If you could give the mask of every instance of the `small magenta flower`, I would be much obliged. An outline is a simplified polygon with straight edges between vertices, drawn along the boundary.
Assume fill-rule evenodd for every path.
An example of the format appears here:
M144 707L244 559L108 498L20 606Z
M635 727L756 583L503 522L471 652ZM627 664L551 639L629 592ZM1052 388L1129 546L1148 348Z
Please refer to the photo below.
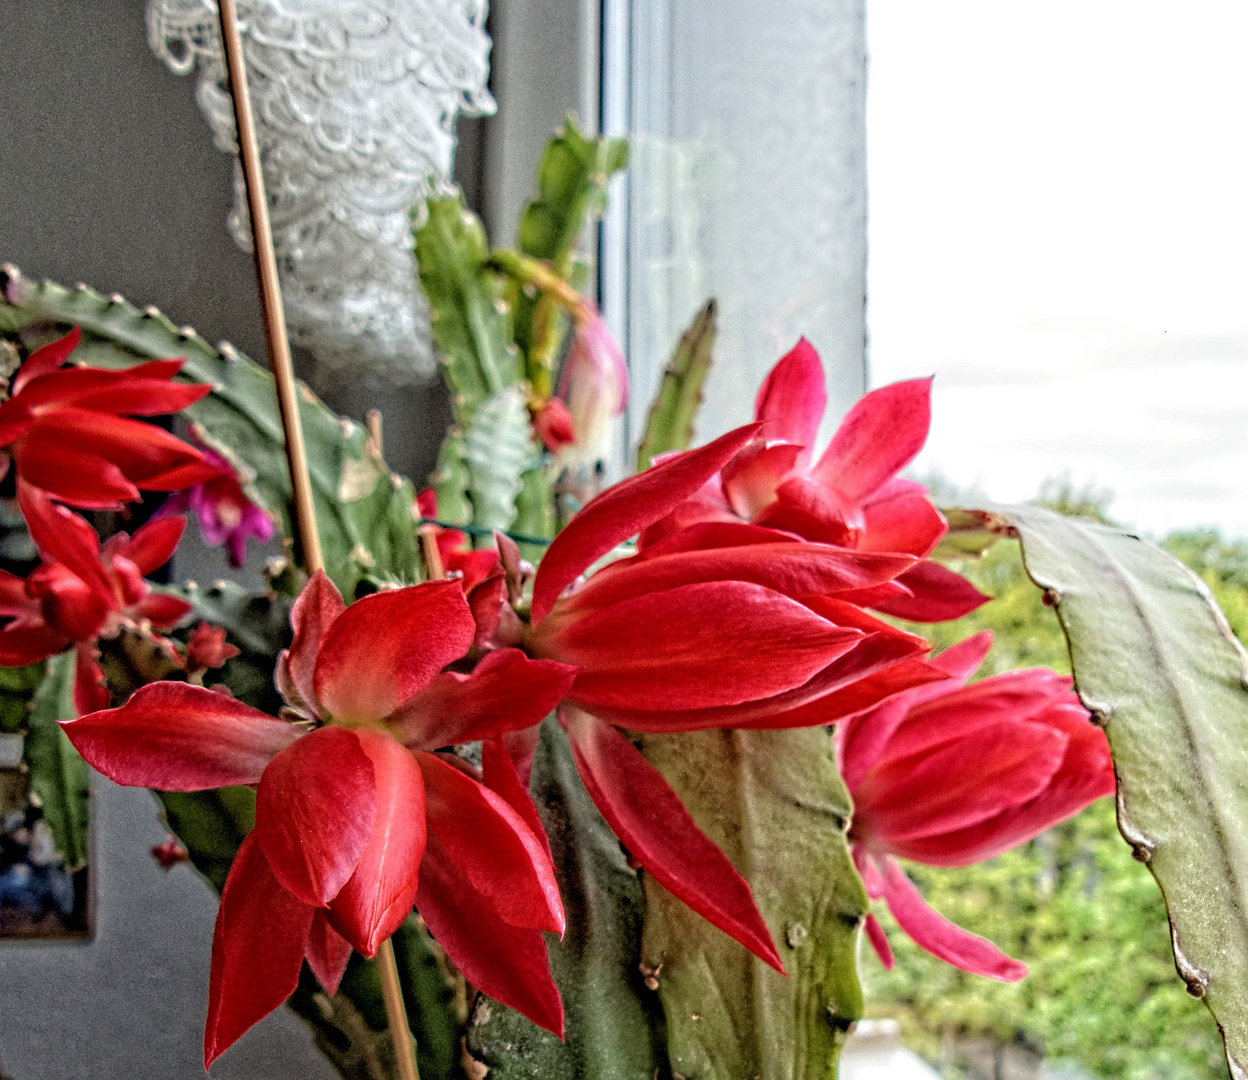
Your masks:
M262 544L271 539L274 532L274 523L269 515L246 496L234 469L224 457L205 446L201 451L207 463L216 468L217 474L202 482L173 493L153 517L161 518L192 511L198 520L204 541L211 546L225 545L231 566L238 568L245 563L247 539L253 537Z
M575 439L559 451L560 461L566 465L592 465L608 456L613 419L622 413L627 401L628 389L627 368L622 354L595 306L586 301L575 313L576 331L564 365L558 389L559 396L568 408Z

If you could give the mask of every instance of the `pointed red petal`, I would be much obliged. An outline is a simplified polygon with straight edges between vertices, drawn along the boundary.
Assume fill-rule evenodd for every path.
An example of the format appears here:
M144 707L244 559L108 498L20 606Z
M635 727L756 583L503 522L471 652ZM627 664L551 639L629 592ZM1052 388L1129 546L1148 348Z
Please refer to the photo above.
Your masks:
M354 872L368 842L376 814L376 791L373 765L356 734L339 727L322 727L303 737L274 758L264 770L257 792L255 829L272 870L282 885L306 903L322 907L335 897Z
M399 741L414 749L431 750L530 727L540 722L565 697L577 674L574 667L551 660L531 660L518 649L499 649L486 654L470 675L449 672L438 675L429 686L397 709L386 724Z
M29 621L23 620L12 623L0 630L0 665L7 667L17 667L48 658L65 650L70 643L63 634L47 626L37 616Z
M695 492L759 431L757 425L746 425L723 436L704 447L675 456L646 471L615 484L588 503L549 546L535 580L531 612L534 625L547 615L560 594L595 560L668 513Z
M84 509L121 509L125 503L138 500L141 494L115 464L96 454L71 449L59 444L58 440L35 431L20 442L15 450L14 459L19 481L42 490L71 505Z
M748 885L723 852L700 830L675 792L633 745L614 728L574 706L563 705L559 717L569 733L577 768L593 801L630 853L664 888L781 973L785 970Z
M19 480L18 489L19 506L25 518L32 538L44 559L60 562L91 587L92 591L111 604L115 604L113 584L101 561L99 539L95 532L84 519L53 503L47 493Z
M336 928L363 956L373 957L381 943L393 933L411 910L416 896L419 869L426 838L425 794L421 770L411 753L390 736L367 728L355 732L373 767L376 786L376 814L372 830L352 876L330 904L331 918Z
M68 451L97 455L113 463L135 484L142 487L147 479L184 465L204 462L201 452L154 424L72 407L57 409L38 416L35 429L27 439L38 436L59 440Z
M313 686L313 674L322 639L331 624L345 609L341 595L323 570L317 570L309 579L291 607L291 621L293 636L291 647L279 657L277 676L278 688L291 704L312 714L319 713Z
M151 521L139 528L132 537L117 546L116 553L130 559L144 575L150 574L171 559L184 534L186 522L183 517L168 517L159 520Z
M933 666L946 673L952 678L964 681L979 668L989 651L993 642L994 636L992 630L984 630L936 654L930 661Z
M315 911L282 888L270 870L253 832L242 843L223 890L214 933L209 991L209 1003L204 1046L206 1068L252 1026L283 1003L296 987Z
M105 674L97 659L98 653L94 642L76 644L75 649L75 674L73 692L74 711L80 716L106 709L110 703L110 695L106 682Z
M91 367L77 367L45 373L29 379L20 391L22 403L30 406L54 403L71 403L83 394L123 386L134 380L156 380L168 385L171 378L179 372L185 361L179 360L150 361L130 369L114 370Z
M316 909L305 948L305 957L311 970L327 994L331 997L335 995L350 958L352 951L351 944L335 930L330 923L325 909Z
M69 333L31 353L21 367L13 381L12 388L12 395L16 397L33 378L58 370L81 341L81 330L76 325Z
M890 480L916 456L926 440L930 424L931 377L896 383L867 393L847 414L824 453L811 472L812 478L833 487L850 502L861 502Z
M751 582L789 597L799 597L872 587L891 580L915 564L909 555L858 551L812 543L782 542L681 552L656 557L649 554L616 562L597 573L565 603L573 609L599 608L648 594L700 582Z
M762 434L766 440L780 439L806 447L808 456L813 447L826 406L827 395L824 371L818 353L803 336L794 348L777 362L765 379L757 395L755 405L755 420L765 422Z
M967 931L946 919L929 906L898 864L890 857L884 861L884 897L900 928L922 948L938 958L965 971L1001 981L1012 982L1022 979L1027 973L1026 965L1009 957L988 940Z
M211 392L212 387L206 384L173 383L162 379L133 377L114 387L103 387L76 395L72 399L75 407L116 415L139 416L153 416L174 414L197 402Z
M757 441L743 449L724 468L721 473L724 493L734 512L746 519L750 519L775 499L777 490L803 457L804 447L794 443L783 442L765 445Z
M959 618L975 610L990 599L965 579L936 562L926 559L900 575L897 580L911 591L911 596L892 599L876 606L877 610L896 617L919 622L942 622Z
M472 642L476 625L457 581L437 581L373 594L351 604L326 631L315 666L313 682L316 699L335 719L378 720L389 716L397 707L428 685L443 667L465 655Z
M34 421L29 409L23 404L11 399L0 404L0 446L8 446L25 434L32 428ZM0 475L7 470L7 461L0 469Z
M947 531L948 526L944 517L924 495L907 495L870 504L863 509L864 527L857 545L859 550L903 552L922 557L929 555Z
M528 788L521 780L515 764L501 738L484 739L482 751L482 768L483 780L487 787L503 798L518 814L544 846L548 860L553 861L548 838Z
M865 917L864 929L867 937L885 970L891 971L895 965L895 958L887 937L881 925L873 914L869 913Z
M432 934L469 983L491 997L520 1012L540 1026L563 1038L563 1012L559 994L550 973L545 939L541 931L514 927L499 917L491 901L478 892L460 870L456 860L431 831L423 865L416 905Z
M492 902L500 918L515 926L563 933L565 925L564 913L550 862L543 844L505 800L481 784L432 755L418 752L415 756L425 777L429 833L437 837L456 865L478 891Z
M760 699L799 686L834 660L850 651L863 635L858 631L835 626L803 605L762 586L736 581L693 584L634 598L585 615L558 616L542 624L532 639L533 651L581 667L569 697L590 707L597 704L630 709L691 709L730 705Z
M194 610L192 605L174 596L164 594L154 593L147 596L128 609L128 614L137 619L147 619L156 629L165 629L173 626Z
M62 725L71 742L82 756L99 771L120 784L176 791L186 791L257 783L270 760L300 737L297 729L236 700L203 688L176 682L159 682L140 687L121 708L97 712Z

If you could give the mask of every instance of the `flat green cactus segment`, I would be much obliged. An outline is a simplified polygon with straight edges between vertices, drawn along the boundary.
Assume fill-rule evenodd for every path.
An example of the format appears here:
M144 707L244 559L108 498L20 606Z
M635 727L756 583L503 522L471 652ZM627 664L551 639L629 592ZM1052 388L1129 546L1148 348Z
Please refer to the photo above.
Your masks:
M427 219L414 233L416 257L421 285L430 303L433 336L443 361L445 376L453 394L456 418L462 427L481 402L507 388L518 385L521 379L520 361L513 341L510 315L503 298L503 285L497 273L486 266L489 250L484 228L457 195L429 199Z
M0 667L0 732L7 734L19 734L27 728L32 699L46 675L46 663L37 662L20 667Z
M564 1001L567 1040L561 1042L517 1013L493 1001L480 1001L470 1023L466 1046L473 1057L488 1067L490 1080L653 1080L661 1057L660 1043L661 1021L656 996L644 988L638 966L638 941L642 926L643 897L636 872L629 868L619 844L593 805L576 772L566 736L552 719L545 721L534 766L532 791L550 840L569 927L562 943L548 936L552 970Z
M653 458L660 453L687 449L693 438L695 417L701 404L703 387L710 368L716 333L717 301L712 297L698 313L692 323L682 336L666 368L657 394L650 410L646 428L639 446L636 467L639 472L649 468Z
M538 457L538 449L532 438L532 429L524 394L520 387L513 385L482 401L468 420L463 438L464 456L468 468L469 494L473 508L472 523L484 528L505 530L511 527L516 515L516 500L522 489L522 475L534 465ZM484 536L480 541L487 547L493 542Z
M538 464L523 473L520 478L521 489L516 501L516 517L512 527L518 535L540 538L551 538L556 534L557 525L550 469L545 464ZM546 545L520 543L522 555L536 566L546 551Z
M671 1071L692 1080L836 1080L839 1051L851 1022L861 1016L863 1003L856 968L857 931L867 911L867 898L852 863L844 833L852 807L836 766L832 737L825 728L760 732L717 730L670 736L646 736L641 749L678 793L701 828L725 851L749 882L790 977L780 975L647 877L642 962L657 977L666 1020Z
M1193 995L1204 1000L1219 1025L1233 1078L1240 1080L1248 1067L1248 659L1202 581L1174 558L1151 543L1117 529L1033 507L1011 507L980 516L994 529L1018 534L1027 572L1054 605L1068 641L1077 691L1107 732L1118 776L1118 828L1158 881L1168 910L1177 971Z
M154 792L161 804L170 829L187 849L192 864L219 893L223 887L231 865L239 846L254 826L255 816L255 792L248 787L225 787L199 792Z
M119 297L107 298L85 287L72 289L18 278L9 280L8 302L0 301L0 326L48 338L78 324L84 339L74 358L100 367L123 368L151 358L186 357L182 379L212 384L213 392L185 411L210 444L239 468L254 499L277 516L284 535L291 535L291 492L283 432L271 375L231 346L214 347L188 328L181 330L155 309L140 311ZM336 415L301 384L301 415L327 572L347 597L362 577L408 582L418 581L420 572L412 513L414 494L411 484L393 475L370 448L363 427Z
M42 806L43 818L51 830L57 851L70 871L85 865L88 856L90 771L57 722L77 717L73 702L75 659L72 649L47 661L47 674L34 695L24 747L25 762L29 770L30 790Z
M570 116L545 147L538 169L538 195L524 209L519 230L519 247L527 255L551 262L562 275L568 275L567 262L587 221L601 215L607 206L606 186L611 176L627 165L629 149L626 139L586 136Z

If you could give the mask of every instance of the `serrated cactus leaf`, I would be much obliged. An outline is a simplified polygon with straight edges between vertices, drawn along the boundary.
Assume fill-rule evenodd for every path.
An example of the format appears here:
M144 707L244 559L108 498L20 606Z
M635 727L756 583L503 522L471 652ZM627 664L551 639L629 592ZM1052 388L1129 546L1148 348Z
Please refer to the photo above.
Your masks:
M554 503L553 487L549 469L544 465L538 465L524 472L520 478L521 489L516 501L516 516L512 529L519 535L538 538L553 538L557 525ZM521 554L536 566L546 551L546 546L529 543L520 543Z
M980 516L990 527L1019 535L1026 570L1054 606L1068 640L1076 685L1083 702L1106 729L1118 779L1119 830L1158 881L1168 910L1177 969L1193 996L1203 999L1219 1025L1233 1078L1242 1080L1248 1068L1248 658L1202 581L1174 558L1151 543L1120 530L1035 507L1017 507Z
M466 1047L475 1060L488 1068L490 1080L653 1080L661 1058L660 1035L662 1021L655 995L645 989L638 966L638 942L642 927L643 897L637 874L628 866L620 845L590 800L576 772L565 733L550 719L543 726L532 778L532 793L551 841L553 856L568 920L568 931L561 942L547 935L552 969L563 999L566 1020L564 1043L512 1010L490 1000L479 1004L469 1025Z
M457 420L463 425L483 400L520 382L521 372L500 277L485 265L489 253L485 230L458 194L429 200L427 221L414 232L416 257L421 284L430 303L432 333L443 362L446 379L452 391Z
M536 462L538 452L532 437L532 429L524 394L519 386L504 389L481 402L469 419L463 436L464 456L468 469L469 493L473 508L472 522L482 528L506 530L511 526L516 514L516 500L522 488L521 476ZM482 543L489 545L490 537L482 537Z
M637 472L649 468L652 460L659 453L687 449L693 439L695 418L702 399L702 390L710 368L716 332L717 302L712 297L698 313L693 322L682 336L665 370L658 392L650 410L646 427L638 450Z
M471 524L473 517L472 506L468 492L470 479L463 436L457 428L452 428L444 438L434 472L430 475L430 482L436 495L440 520Z
M0 300L5 323L26 334L60 334L74 324L82 327L84 339L74 358L103 367L126 367L150 358L186 357L181 378L213 385L214 392L186 410L186 415L202 429L207 440L242 470L254 497L277 516L284 533L291 536L291 492L282 428L271 375L230 345L212 346L189 328L181 330L154 308L141 312L119 297L107 298L85 287L71 289L9 276L6 300ZM420 579L413 514L414 491L409 483L393 476L371 448L364 427L336 415L301 384L301 415L326 569L340 589L349 596L363 575L412 583Z
M657 981L665 1014L671 1070L689 1080L836 1080L839 1051L852 1021L862 1015L862 996L856 969L857 931L867 911L867 898L850 859L845 833L852 806L836 767L832 737L824 728L791 731L757 732L719 730L645 738L641 749L681 797L701 828L725 851L749 882L790 977L780 975L645 876L646 910L641 962Z
M29 771L30 790L42 805L43 818L51 830L58 851L70 871L85 864L88 856L90 770L65 735L57 721L76 718L73 700L75 657L72 649L47 661L47 674L34 695L24 747L24 758Z

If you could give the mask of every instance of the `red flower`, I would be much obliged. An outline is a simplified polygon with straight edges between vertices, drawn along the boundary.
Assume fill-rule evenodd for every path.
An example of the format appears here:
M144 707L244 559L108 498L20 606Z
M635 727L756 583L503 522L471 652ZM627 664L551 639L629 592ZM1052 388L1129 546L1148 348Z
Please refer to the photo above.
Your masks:
M184 683L160 682L140 688L125 706L64 723L70 740L89 763L120 784L195 791L226 785L257 785L256 826L241 847L224 888L214 938L205 1056L208 1064L294 990L305 957L328 993L335 992L352 948L370 957L416 904L433 934L471 983L557 1033L562 1031L562 1008L547 965L542 931L563 932L564 915L537 816L498 740L505 731L534 724L564 695L573 672L559 663L529 660L514 648L492 652L469 676L441 670L465 654L474 636L474 623L457 582L437 582L376 593L347 607L327 577L318 571L292 607L293 643L278 659L277 685L303 723L275 719L223 695ZM486 739L484 783L433 751L451 743Z
M84 519L53 503L47 493L18 480L19 504L44 562L24 579L0 570L0 615L12 618L0 631L0 665L16 666L42 660L74 645L76 652L75 708L81 713L107 707L110 700L96 656L96 640L113 636L124 626L139 630L170 628L191 611L191 605L175 597L152 593L144 577L169 561L186 527L181 517L146 524L131 537L122 532L109 539L101 549L99 538ZM174 657L173 644L157 639Z
M212 477L173 493L153 517L159 518L191 511L195 513L205 542L212 546L225 544L231 566L238 568L245 563L247 539L253 537L262 544L271 539L275 529L272 517L246 496L234 469L225 458L207 447L201 450L206 464L215 470Z
M770 371L756 398L755 419L763 425L758 436L687 502L642 537L646 544L695 521L745 521L797 534L807 539L865 551L909 553L919 560L909 571L856 597L858 603L903 618L934 623L963 616L988 600L964 579L927 558L948 528L944 518L928 500L925 486L896 476L920 451L930 427L930 378L898 383L868 393L850 410L820 458L811 465L812 449L826 405L825 375L818 355L805 338Z
M635 556L612 563L570 589L587 567L684 501L754 437L758 428L748 426L615 485L590 502L552 543L535 578L526 645L534 655L561 660L579 668L559 714L571 738L580 774L604 816L637 860L669 890L777 968L781 964L747 885L720 850L698 829L671 788L619 731L667 732L722 727L772 728L820 725L877 703L891 694L941 677L916 658L929 646L870 617L842 597L889 580L914 564L912 556L858 551L804 542L789 534L742 523L705 523L675 532Z
M186 646L183 662L188 677L200 675L209 669L222 667L229 659L239 655L240 651L237 647L226 643L226 630L202 621L192 633Z
M551 397L541 404L533 416L534 429L548 450L555 452L574 443L576 439L574 420L566 405L558 397Z
M174 490L208 479L215 474L200 452L163 429L128 417L173 414L204 397L212 387L171 381L185 363L182 359L156 361L117 371L82 366L59 370L82 337L78 329L30 354L12 382L12 396L0 405L0 442L23 480L68 504L86 509L120 509L125 502L139 499L139 490Z
M930 953L966 971L1008 981L1023 978L1027 969L984 939L959 928L928 907L893 856L937 866L963 866L987 859L1026 841L1116 789L1107 740L1074 694L1071 680L1046 669L1014 671L963 685L989 649L993 635L986 631L936 656L930 663L948 676L945 681L911 691L840 724L836 734L839 763L856 805L850 837L856 863L872 898L884 898L903 931ZM879 925L869 916L868 934L887 967L893 957Z

